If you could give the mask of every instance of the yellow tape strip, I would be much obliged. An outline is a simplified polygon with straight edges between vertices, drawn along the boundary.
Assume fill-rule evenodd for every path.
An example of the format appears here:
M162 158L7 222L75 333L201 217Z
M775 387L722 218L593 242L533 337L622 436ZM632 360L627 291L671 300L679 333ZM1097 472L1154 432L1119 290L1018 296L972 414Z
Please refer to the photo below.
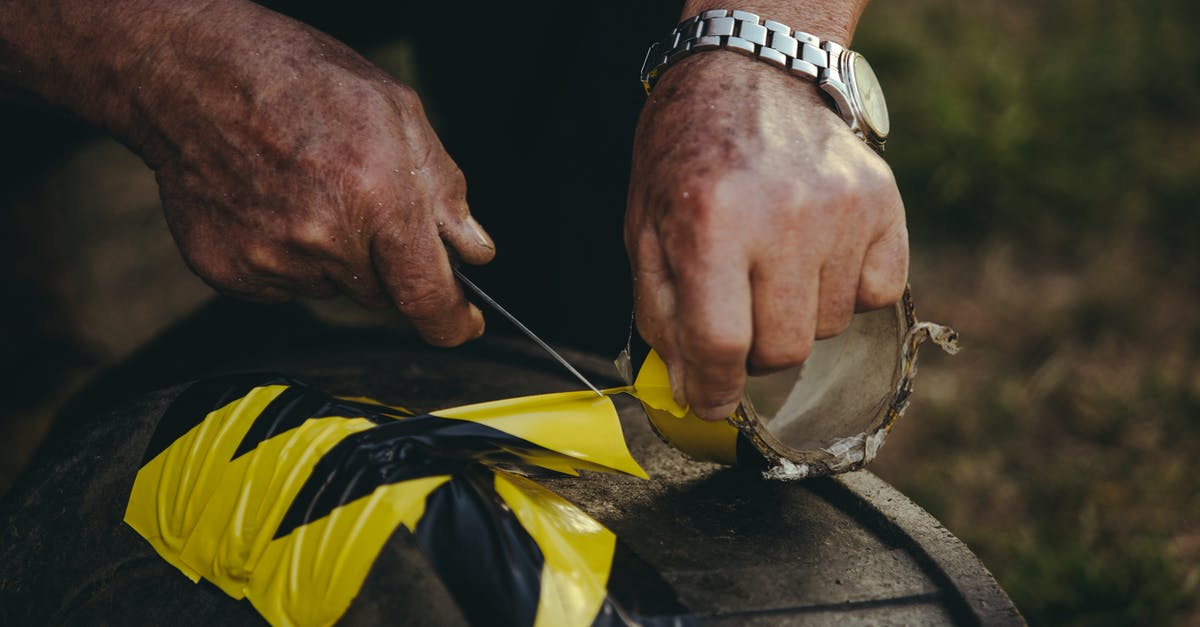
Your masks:
M687 408L675 402L671 389L666 365L657 353L651 349L638 373L631 393L640 400L652 425L663 438L681 451L694 458L734 466L737 461L737 428L727 421L706 421L699 418Z
M568 501L529 479L501 471L496 471L495 490L512 509L513 513L541 550L544 558L543 572L535 627L555 627L567 625L591 625L607 596L607 584L616 543L615 535Z
M343 615L359 591L377 556L399 524L413 531L424 512L426 497L451 478L447 476L434 476L380 487L367 498L356 500L335 509L330 515L298 528L288 535L271 542L246 586L246 597L270 624L277 626L332 625Z
M199 580L200 572L180 559L185 543L191 538L204 508L220 486L226 465L254 420L272 400L287 388L282 385L255 388L245 397L208 414L205 419L140 469L137 474L125 515L125 521L149 542L159 554L194 581Z
M124 518L165 559L194 581L206 578L234 598L245 598L273 625L329 625L342 616L358 592L382 547L400 524L413 531L424 514L426 497L451 478L435 476L386 485L276 539L277 527L319 460L345 437L377 426L364 418L329 417L306 420L297 427L270 438L233 460L233 455L258 415L289 386L273 385L254 388L246 396L212 412L138 471ZM580 510L529 479L496 470L495 487L545 555L537 621L539 625L589 625L604 601L616 537ZM626 447L616 410L609 398L598 399L590 391L516 398L439 411L437 417L478 422L546 448L547 452L513 451L536 465L572 473L579 469L622 472L647 478Z
M521 438L545 448L552 454L521 455L526 461L549 469L574 475L576 469L607 471L615 470L645 479L650 478L629 453L621 428L618 414L610 398L599 398L590 390L505 399L432 412L435 416L477 422Z

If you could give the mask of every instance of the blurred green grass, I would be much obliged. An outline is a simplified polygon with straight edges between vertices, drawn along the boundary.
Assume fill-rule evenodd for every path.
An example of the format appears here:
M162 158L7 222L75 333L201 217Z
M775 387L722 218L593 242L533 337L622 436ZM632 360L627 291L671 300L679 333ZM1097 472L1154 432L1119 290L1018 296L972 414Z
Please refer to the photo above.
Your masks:
M1156 0L1140 3L1101 3L1081 0L953 3L947 0L920 0L902 3L876 3L869 8L855 46L868 52L881 73L896 121L889 157L904 187L918 235L975 239L1004 234L1040 248L1072 250L1081 237L1105 236L1115 229L1136 229L1194 265L1200 238L1200 215L1195 211L1200 162L1200 48L1194 41L1200 25L1200 4L1186 0Z
M1200 2L1166 0L1137 3L915 0L903 3L876 3L868 9L854 45L872 60L884 84L894 122L888 153L908 208L914 259L912 277L919 312L960 330L966 349L955 359L926 354L913 405L874 469L936 515L980 554L1033 625L1200 624L1200 477L1192 462L1200 448L1200 126Z

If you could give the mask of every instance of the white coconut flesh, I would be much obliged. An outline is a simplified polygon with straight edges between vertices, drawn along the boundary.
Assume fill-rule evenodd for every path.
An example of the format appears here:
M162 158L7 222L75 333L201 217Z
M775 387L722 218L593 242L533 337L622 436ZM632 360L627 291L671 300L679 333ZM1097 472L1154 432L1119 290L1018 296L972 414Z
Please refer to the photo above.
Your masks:
M848 329L835 337L816 342L806 364L765 376L751 377L747 384L748 416L766 445L780 457L799 463L821 462L832 467L864 461L867 439L885 426L889 409L895 400L903 375L904 346L908 325L902 306L898 306L855 315Z

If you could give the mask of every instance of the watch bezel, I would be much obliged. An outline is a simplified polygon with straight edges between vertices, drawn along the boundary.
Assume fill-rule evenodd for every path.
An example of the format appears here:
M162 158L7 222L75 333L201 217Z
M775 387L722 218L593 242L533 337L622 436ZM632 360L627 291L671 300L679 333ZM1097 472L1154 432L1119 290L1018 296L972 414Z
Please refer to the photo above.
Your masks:
M835 42L792 29L785 25L742 11L710 10L684 21L661 40L650 44L643 61L639 77L648 96L658 76L680 58L700 50L722 49L749 55L781 68L793 75L814 81L852 132L880 154L890 131L890 114L877 76L865 57ZM868 111L862 94L874 89L878 106ZM858 68L864 68L869 77L859 75Z
M838 67L849 96L849 104L854 110L854 116L860 124L860 130L865 134L868 141L882 148L890 131L890 117L887 107L886 99L876 75L874 82L882 102L884 115L887 128L880 129L878 125L879 120L874 120L863 104L862 91L860 85L866 82L855 69L856 61L860 59L875 74L869 62L862 54L844 48L839 56Z

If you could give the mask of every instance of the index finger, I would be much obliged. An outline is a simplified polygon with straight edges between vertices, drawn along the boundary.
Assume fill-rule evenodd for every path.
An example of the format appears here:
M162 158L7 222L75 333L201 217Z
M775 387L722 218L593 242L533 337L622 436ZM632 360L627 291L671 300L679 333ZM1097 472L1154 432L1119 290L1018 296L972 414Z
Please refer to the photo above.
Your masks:
M398 310L411 322L425 341L436 346L455 346L480 336L484 329L484 320L481 312L465 298L461 287L453 275L447 251L434 225L430 223L417 228L415 234L395 231L378 235L372 242L371 251L373 265L382 284Z
M733 251L707 250L701 258L683 265L676 271L677 283L678 346L685 365L685 395L696 415L706 420L720 420L732 414L740 401L747 376L746 362L753 335L750 281L746 263L738 261L739 254Z

